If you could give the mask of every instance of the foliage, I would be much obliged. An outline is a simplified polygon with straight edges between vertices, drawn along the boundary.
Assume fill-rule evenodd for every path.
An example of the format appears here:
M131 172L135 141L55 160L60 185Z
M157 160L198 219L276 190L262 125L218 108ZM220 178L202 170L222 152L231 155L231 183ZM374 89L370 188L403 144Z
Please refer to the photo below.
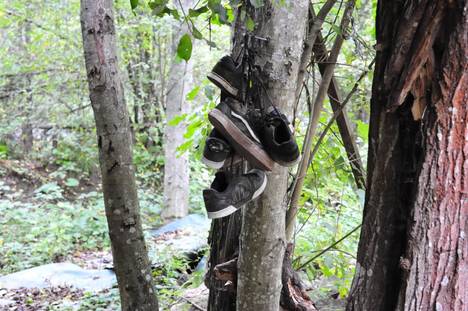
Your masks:
M1 227L0 244L2 251L0 265L3 274L12 272L42 264L61 260L76 251L93 250L105 248L109 246L107 231L107 225L101 198L96 193L79 196L75 202L65 201L62 195L63 190L55 183L46 183L34 191L34 200L30 202L17 201L14 197L0 200L0 212L3 216L0 222ZM8 186L2 184L3 191L9 191Z
M11 183L0 182L0 266L2 274L44 263L61 260L76 252L109 248L102 196L98 184L99 177L97 143L92 110L89 102L80 36L79 1L35 1L12 1L0 3L0 123L0 159L25 159L38 162L48 175L48 179L27 189L16 189ZM143 223L146 229L161 224L162 191L164 165L163 132L180 121L188 124L184 144L178 147L178 153L190 153L190 212L204 213L201 191L211 183L212 173L199 162L205 138L211 129L206 113L218 103L218 90L205 78L207 70L229 50L230 29L239 1L203 0L194 2L192 7L181 10L178 1L155 0L145 1L115 1L121 71L134 134L134 157ZM294 259L294 264L297 269L320 251L331 245L361 222L362 193L356 189L346 154L334 126L322 144L309 170L300 202ZM377 1L357 0L358 9L354 15L354 25L340 55L336 76L344 95L349 92L357 77L373 57L375 7ZM358 231L303 268L310 281L326 277L337 281L334 289L345 296L353 271L358 236ZM181 60L193 62L194 87L187 95L186 104L191 106L190 112L166 121L165 110L169 68L177 55ZM363 162L367 153L368 111L372 74L362 82L346 110L354 126ZM165 266L156 272L160 284L159 293L167 307L179 292L186 263L177 258L170 258ZM328 48L336 35L342 7L338 2L326 20L322 31ZM86 295L81 308L117 306L116 289L108 293L96 295ZM308 111L304 96L299 104L295 122L299 143L307 127ZM25 151L23 127L31 124L34 141L32 151ZM310 70L307 87L314 96L319 75L316 70ZM240 15L249 31L255 30L255 21L243 10ZM183 24L187 25L188 33L178 42L173 42L173 35ZM326 124L332 113L328 108L321 117L320 124ZM202 276L195 274L188 283L199 284ZM250 0L252 6L261 7L266 1ZM323 2L313 2L317 12ZM285 1L274 1L283 6ZM0 170L5 178L7 173Z

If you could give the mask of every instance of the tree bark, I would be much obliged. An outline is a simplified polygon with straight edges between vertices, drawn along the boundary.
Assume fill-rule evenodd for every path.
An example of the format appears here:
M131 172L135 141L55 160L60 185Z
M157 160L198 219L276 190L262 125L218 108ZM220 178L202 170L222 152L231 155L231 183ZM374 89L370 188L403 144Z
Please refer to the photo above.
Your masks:
M123 88L119 73L116 46L116 38L112 0L81 0L81 21L85 62L89 86L90 97L96 124L103 191L115 270L120 292L122 310L158 310L158 304L152 282L151 269L144 240L141 224L132 155L132 145L128 111L124 98Z
M24 77L24 87L26 91L26 95L25 104L21 108L24 114L24 120L21 125L21 142L23 157L27 158L32 151L34 143L33 128L31 121L32 108L34 104L33 101L33 93L31 89L32 79L32 75L27 73ZM31 43L30 33L31 29L31 21L25 21L24 27L22 27L22 44L24 51L28 51L29 47L28 47Z
M243 211L243 229L241 235L239 262L237 310L271 311L279 310L282 285L281 281L282 267L286 244L285 231L285 221L287 193L288 172L287 168L277 166L268 177L268 184L264 193L257 201L248 205ZM266 107L272 104L278 108L290 119L294 108L296 86L306 29L309 1L305 0L290 1L285 5L277 5L269 1L265 1L263 6L257 9L250 5L246 6L247 12L255 22L255 28L247 48L254 52L253 65L258 75L254 80L254 88L252 96L256 105ZM295 23L290 22L293 16Z
M182 217L188 215L189 203L189 168L188 153L178 153L177 148L185 142L184 136L187 126L186 122L182 121L176 125L172 125L166 124L164 139L165 158L164 177L164 207L161 215L163 219L168 219ZM186 96L193 86L192 63L190 60L187 62L174 59L171 68L169 72L167 97L166 98L166 117L167 123L175 117L183 114L189 112L189 104L186 100ZM178 42L183 35L190 32L187 26L184 22L181 27L173 36L173 47L172 52L175 57ZM184 7L177 7L187 12L193 0L186 0L179 3Z
M368 186L356 270L346 310L468 310L468 254L466 235L468 228L468 111L467 105L468 97L468 48L467 44L468 22L467 18L468 4L466 0L444 1L421 1L416 5L411 1L396 2L380 0L377 9L377 57L371 104L368 168Z

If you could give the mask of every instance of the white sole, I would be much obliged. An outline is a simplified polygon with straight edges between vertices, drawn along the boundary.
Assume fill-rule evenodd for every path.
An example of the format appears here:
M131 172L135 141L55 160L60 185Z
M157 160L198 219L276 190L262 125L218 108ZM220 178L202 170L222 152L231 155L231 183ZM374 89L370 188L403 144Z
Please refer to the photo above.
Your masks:
M201 160L205 165L211 168L215 169L219 169L223 167L225 162L226 161L218 162L212 161L208 159L203 156Z
M264 191L266 187L267 183L267 178L266 173L264 179L264 180L262 184L258 190L254 192L252 199L253 200L260 196Z
M227 81L225 79L214 72L210 72L207 76L211 79L216 81L217 82L229 93L233 96L236 97L238 94L238 90L235 88Z
M220 218L227 216L237 211L237 208L231 205L219 211L215 212L208 212L207 215L209 219L213 219Z
M237 208L231 205L219 211L215 212L207 212L207 215L209 219L213 219L225 217L231 214L232 214L238 210ZM255 191L251 200L253 200L260 196L264 191L266 187L267 183L267 177L265 174L263 182L259 189L256 190L258 191Z

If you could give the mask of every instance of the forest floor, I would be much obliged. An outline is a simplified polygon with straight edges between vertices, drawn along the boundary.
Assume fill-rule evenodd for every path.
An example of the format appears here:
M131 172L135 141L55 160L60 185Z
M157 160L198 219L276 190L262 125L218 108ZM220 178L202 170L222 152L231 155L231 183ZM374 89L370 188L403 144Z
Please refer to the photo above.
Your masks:
M0 246L0 276L49 263L69 262L86 269L104 269L112 265L103 201L97 181L72 175L55 168L45 168L33 162L0 160ZM65 286L51 288L31 289L22 288L10 290L0 288L0 310L119 310L118 290L116 287L96 292L89 292ZM179 310L174 305L182 303L186 308L189 298L180 298L185 291L188 296L202 292L206 295L206 289L199 287L203 282L203 270L193 273L187 260L167 255L154 271L162 310ZM310 284L312 297L322 311L342 310L343 301L339 299L333 284L336 280L324 278ZM144 228L147 232L162 225L159 215L160 198L149 189L139 190ZM199 303L196 299L195 306Z

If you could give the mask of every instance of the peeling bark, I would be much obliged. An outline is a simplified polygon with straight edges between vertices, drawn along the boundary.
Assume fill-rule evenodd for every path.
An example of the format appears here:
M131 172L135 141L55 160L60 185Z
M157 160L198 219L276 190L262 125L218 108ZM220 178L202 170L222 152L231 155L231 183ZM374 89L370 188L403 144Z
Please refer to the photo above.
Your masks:
M468 228L468 80L467 76L468 62L468 4L465 0L409 1L394 2L381 0L377 7L377 57L371 104L370 140L368 171L368 188L355 275L346 310L446 310L463 311L468 308L468 254L466 235Z
M129 117L124 97L123 88L118 69L118 62L116 50L116 37L113 10L113 0L81 0L81 23L86 70L89 86L90 97L96 124L104 200L115 269L120 292L122 310L128 311L141 310L158 310L158 304L152 282L151 269L144 240L141 224L132 155L132 144Z
M286 249L283 261L282 280L283 285L280 304L285 310L302 311L318 311L315 305L306 292L305 286L304 285L296 271L294 271L292 267L292 263L291 259L293 251L293 244L289 243Z

